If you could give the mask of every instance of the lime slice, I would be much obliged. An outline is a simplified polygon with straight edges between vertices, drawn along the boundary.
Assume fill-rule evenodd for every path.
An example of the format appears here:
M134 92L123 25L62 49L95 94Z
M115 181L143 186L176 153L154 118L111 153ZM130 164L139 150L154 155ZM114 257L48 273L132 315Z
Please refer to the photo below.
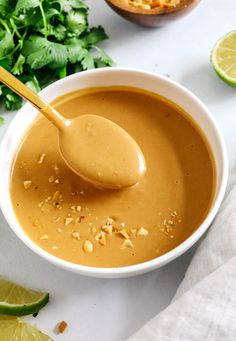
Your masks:
M219 76L224 81L231 86L236 87L236 31L232 31L221 38L217 41L211 52L211 62L216 72Z
M19 319L15 317L1 316L0 317L0 340L3 341L52 341L52 339L34 327L28 324L23 322Z
M47 293L38 292L28 289L26 289L16 284L7 281L0 278L0 314L7 315L21 316L26 315L32 314L37 312L45 306L49 300L49 294Z

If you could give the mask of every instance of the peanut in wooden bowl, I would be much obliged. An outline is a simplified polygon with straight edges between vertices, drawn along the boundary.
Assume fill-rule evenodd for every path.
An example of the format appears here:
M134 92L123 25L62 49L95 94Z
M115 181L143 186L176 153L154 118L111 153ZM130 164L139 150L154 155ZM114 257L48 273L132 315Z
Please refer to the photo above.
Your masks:
M149 9L143 0L143 4L136 6L129 4L130 0L105 0L108 5L119 15L127 20L142 26L153 27L160 27L179 19L187 15L199 4L201 0L180 0L180 2L174 6L167 5L163 5L152 7L151 4ZM135 3L135 1L132 2Z

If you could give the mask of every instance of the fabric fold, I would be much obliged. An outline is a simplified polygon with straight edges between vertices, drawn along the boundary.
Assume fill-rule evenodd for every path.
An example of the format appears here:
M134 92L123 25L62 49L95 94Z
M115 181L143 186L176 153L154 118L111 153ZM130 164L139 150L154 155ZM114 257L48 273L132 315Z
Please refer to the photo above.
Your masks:
M164 310L150 321L135 334L128 339L128 341L198 341L206 340L219 341L236 341L236 325L235 321L236 311L236 186L234 186L223 203L219 212L206 236L202 240L191 262L183 280L179 287L171 304Z

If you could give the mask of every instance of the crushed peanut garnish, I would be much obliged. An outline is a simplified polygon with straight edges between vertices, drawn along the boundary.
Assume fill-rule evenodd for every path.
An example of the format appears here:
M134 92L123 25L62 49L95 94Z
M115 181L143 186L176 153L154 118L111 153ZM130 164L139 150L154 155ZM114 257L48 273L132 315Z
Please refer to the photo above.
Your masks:
M99 239L99 243L103 246L107 245L106 244L106 236L105 235L101 235L101 237Z
M101 230L105 232L106 233L111 235L113 231L113 226L111 225L103 225L101 228Z
M25 180L23 183L24 187L26 190L30 188L32 184L32 181L30 180Z
M41 154L38 160L38 164L42 164L46 156L46 154L44 153L42 154Z
M75 240L80 240L80 233L77 231L75 231L71 233L72 238L77 239Z
M53 251L54 250L59 249L59 246L53 245L55 246L52 246Z
M132 235L135 236L136 236L137 230L136 229L132 229L130 230Z
M45 240L49 239L49 236L46 234L42 235L39 239L41 240Z
M64 222L65 226L67 226L73 222L73 218L69 217L68 216L65 220L65 224Z
M57 231L60 233L63 231L62 228L57 228Z
M157 8L163 8L176 7L179 3L180 5L181 0L126 0L126 3L129 5L137 8L149 10Z
M128 239L130 238L129 234L126 232L128 231L126 231L123 229L119 231L118 234L120 234L123 238Z
M149 234L148 230L142 227L140 227L137 232L137 236L147 236Z
M63 333L68 326L68 324L64 321L63 321L59 323L58 328L59 333Z
M54 182L55 179L54 176L50 176L48 180L50 184L51 183Z
M100 231L94 238L98 243L100 239L100 238L104 235L106 234L102 231Z
M124 240L121 246L121 249L129 248L133 248L134 246L131 240L127 239L125 240Z
M55 222L59 222L61 219L60 215L59 217L56 218Z
M106 225L112 225L114 222L113 218L107 218Z
M84 252L88 253L92 253L93 251L93 243L89 240L85 240L85 242L83 244L83 248Z
M76 219L76 223L81 223L84 218L85 220L85 216L83 215L77 218Z

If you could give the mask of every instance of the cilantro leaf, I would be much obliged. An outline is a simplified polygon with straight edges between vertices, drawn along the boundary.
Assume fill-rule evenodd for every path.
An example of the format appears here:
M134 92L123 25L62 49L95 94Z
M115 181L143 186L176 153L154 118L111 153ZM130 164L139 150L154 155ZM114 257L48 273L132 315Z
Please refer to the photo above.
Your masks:
M105 32L104 28L100 26L96 27L98 28L91 28L89 32L84 35L81 39L81 40L85 46L85 47L89 47L98 43L108 38L107 34Z
M0 0L0 66L18 76L21 81L35 91L39 91L44 86L57 79L73 73L97 67L112 66L112 61L105 51L96 45L109 37L101 26L89 28L88 17L89 8L84 0ZM21 98L4 85L0 83L0 100L2 100L8 110L13 110L17 109L21 106L22 102Z
M113 66L113 64L114 64L112 60L106 52L102 49L96 46L94 46L92 47L96 49L100 56L99 60L103 63L104 66Z
M83 1L79 0L57 0L53 1L56 2L60 4L61 8L64 12L68 12L72 9L81 9L88 10L88 7Z
M67 40L66 45L68 52L68 58L69 62L74 63L78 62L85 58L87 51L83 46L83 45L79 39L76 38L72 38Z
M7 110L18 110L22 105L22 98L16 94L11 90L5 86L2 86L1 90L2 90L1 96L2 96L4 104Z
M0 0L0 15L3 19L4 18L11 13L15 6L16 0Z
M37 69L41 68L46 65L51 68L56 68L61 67L67 63L67 49L64 45L57 43L52 42L43 37L37 36L31 36L29 40L25 43L22 51L27 57L27 62L32 69Z
M60 42L65 39L67 31L67 29L61 24L59 24L56 26L49 25L48 28L48 37L52 37L59 41Z
M0 126L4 124L5 121L3 117L1 115L0 117Z
M23 66L25 62L26 59L25 58L22 54L20 54L16 62L11 71L14 75L21 75L19 74L23 73Z
M12 58L8 56L8 57L0 59L0 66L1 66L7 70L7 71L11 71L12 59Z
M25 83L25 85L35 92L37 93L38 92L41 90L40 86L36 77L34 76L33 78Z
M82 65L85 70L94 68L95 67L94 58L93 56L89 51L85 50L85 55L81 62Z
M0 30L0 59L1 57L5 57L9 54L8 53L12 51L15 45L14 46L14 42L11 33L5 30L1 29Z
M70 33L70 35L77 36L78 36L87 29L87 17L86 12L82 11L83 10L77 11L79 10L75 11L71 10L66 16L66 23L67 29Z
M39 6L39 4L40 0L18 0L15 8L15 12L16 14L21 11L25 11L24 12L28 10L33 9Z

